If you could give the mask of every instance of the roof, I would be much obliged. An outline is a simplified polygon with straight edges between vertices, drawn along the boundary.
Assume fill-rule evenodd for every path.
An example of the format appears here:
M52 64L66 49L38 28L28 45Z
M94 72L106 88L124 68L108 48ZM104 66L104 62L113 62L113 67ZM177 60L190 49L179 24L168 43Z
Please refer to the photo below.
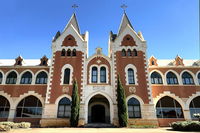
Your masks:
M200 60L196 59L192 60L187 59L183 59L183 62L184 66L200 66ZM157 59L157 62L158 66L173 66L173 62L176 61L174 59L172 60L161 59Z
M39 60L41 59L23 59L22 64L22 66L39 66L41 61ZM0 66L14 66L15 62L16 62L15 59L0 59ZM51 61L49 59L48 61L48 65L50 65Z
M127 24L128 25L133 29L134 29L129 20L128 17L125 12L124 12L121 22L118 33L118 35L122 32L125 27L126 29Z
M65 30L71 25L76 29L79 34L80 34L80 30L77 19L76 20L76 16L75 13L74 13L66 26L64 30Z

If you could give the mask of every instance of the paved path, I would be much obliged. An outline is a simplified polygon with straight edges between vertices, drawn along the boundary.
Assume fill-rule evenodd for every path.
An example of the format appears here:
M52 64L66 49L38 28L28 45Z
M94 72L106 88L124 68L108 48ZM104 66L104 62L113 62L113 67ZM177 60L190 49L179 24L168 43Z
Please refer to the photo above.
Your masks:
M180 133L182 132L174 131L170 130L170 128L147 128L143 129L139 128L140 129L130 128L35 128L31 129L17 129L9 131L8 133ZM193 132L188 132L191 133L195 133Z

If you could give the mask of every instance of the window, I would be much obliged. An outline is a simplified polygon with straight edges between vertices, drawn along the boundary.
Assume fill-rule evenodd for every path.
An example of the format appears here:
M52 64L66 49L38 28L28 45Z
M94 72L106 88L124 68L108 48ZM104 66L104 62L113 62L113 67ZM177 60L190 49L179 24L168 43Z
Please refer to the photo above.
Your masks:
M71 56L71 50L69 48L67 51L67 56Z
M21 61L19 61L21 60L17 61L17 65L22 65Z
M141 118L141 111L140 104L138 100L134 98L132 98L128 100L128 114L129 118Z
M106 83L106 68L105 67L101 67L100 70L100 82L102 83Z
M0 71L0 84L2 84L3 76L3 75Z
M20 84L31 84L32 80L32 74L30 72L26 72L22 75L21 79Z
M157 118L184 118L183 112L181 106L177 101L172 98L168 96L166 96L162 98L157 102L156 106L156 110Z
M10 103L9 102L5 97L1 96L0 97L0 102L1 100L0 105L0 118L8 118L10 107Z
M184 85L189 85L194 84L193 78L192 77L188 72L184 72L182 75L182 80Z
M47 65L47 61L43 60L45 61L42 61L42 65L44 66Z
M167 76L167 84L178 84L178 80L175 74L171 72L168 72L166 78Z
M60 118L69 118L71 115L71 101L67 98L62 98L59 102L58 108L58 112L57 117Z
M194 115L196 113L200 113L200 96L199 96L195 98L191 101L190 106L190 110L191 118L195 118Z
M14 72L9 73L6 80L6 84L16 84L17 80L17 76L16 72L12 71Z
M155 65L155 63L156 62L152 61L152 65Z
M128 70L128 80L129 84L135 84L134 75L134 70L130 68Z
M162 84L163 83L161 75L157 72L153 72L151 75L151 83L154 84Z
M16 112L16 117L22 117L37 118L41 118L42 114L42 104L39 99L34 96L29 96L21 100L17 107Z
M132 54L130 49L128 49L127 54L127 56L132 56Z
M70 82L70 69L68 67L66 70L65 68L64 75L64 84L69 84Z
M198 82L200 86L200 72L198 75Z
M65 56L66 54L66 52L64 48L61 52L61 56Z
M121 56L126 56L126 52L125 49L123 49L121 54L123 55Z
M46 73L44 71L42 72L41 72L37 75L36 80L36 84L47 84L47 78L48 78Z
M73 49L72 54L72 56L76 56L76 49Z
M98 74L97 67L93 67L92 70L92 83L97 83L98 78Z
M133 56L138 56L137 50L135 48L133 51Z

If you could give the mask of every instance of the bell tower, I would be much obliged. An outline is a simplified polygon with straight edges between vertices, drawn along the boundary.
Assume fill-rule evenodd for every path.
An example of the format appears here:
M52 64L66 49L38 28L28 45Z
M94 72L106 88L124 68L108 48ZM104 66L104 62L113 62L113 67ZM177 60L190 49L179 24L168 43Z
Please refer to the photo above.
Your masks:
M117 88L117 74L119 74L121 79L122 85L124 86L126 97L127 104L131 102L128 100L135 100L139 105L138 112L140 109L140 113L135 113L137 112L131 111L129 107L129 112L133 112L133 115L129 113L129 123L135 124L134 123L136 122L141 124L145 123L147 125L157 125L157 120L152 97L151 88L149 84L148 67L146 51L147 44L141 32L136 32L129 19L124 8L124 11L120 26L117 34L114 34L111 30L110 34L109 45L109 57L112 58L112 67L114 72L113 81L115 88Z
M80 98L83 87L83 77L85 69L84 66L88 51L88 32L85 32L85 34L81 34L77 19L75 14L74 12L68 23L65 27L63 31L63 32L58 31L52 41L52 54L50 70L46 95L45 105L43 114L43 118L41 121L41 126L45 126L53 124L56 126L56 122L60 125L67 126L69 125L69 121L70 115L65 113L63 113L62 114L63 110L62 108L58 106L59 102L64 98L67 98L70 102L71 100L73 82L76 78L78 85ZM60 119L56 119L58 118L62 118ZM67 118L66 119L62 119L63 118Z

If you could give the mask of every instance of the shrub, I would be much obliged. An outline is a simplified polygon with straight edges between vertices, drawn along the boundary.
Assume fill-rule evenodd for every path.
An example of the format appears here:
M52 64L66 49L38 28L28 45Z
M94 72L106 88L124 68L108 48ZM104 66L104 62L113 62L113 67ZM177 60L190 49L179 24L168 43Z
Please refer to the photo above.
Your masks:
M120 77L118 74L117 87L117 101L118 105L117 103L118 108L118 112L119 124L120 127L127 127L128 123L128 119L127 108L126 100L124 99L126 99L125 92L120 79Z
M26 122L17 123L11 122L0 122L0 131L9 131L10 129L25 128L30 128L31 124L32 123Z
M78 125L79 115L80 105L80 101L79 97L78 88L77 82L75 79L73 83L72 98L71 113L70 122L70 126L73 127L77 127Z
M185 121L181 122L174 122L169 125L171 126L173 130L180 131L200 131L200 122L196 121Z
M32 123L26 122L20 122L22 123L17 123L19 124L18 127L21 128L30 128L31 124Z
M7 125L0 125L0 131L10 131L11 127Z
M14 122L10 122L8 121L6 122L0 122L0 125L4 125L8 126L12 128L14 124Z

